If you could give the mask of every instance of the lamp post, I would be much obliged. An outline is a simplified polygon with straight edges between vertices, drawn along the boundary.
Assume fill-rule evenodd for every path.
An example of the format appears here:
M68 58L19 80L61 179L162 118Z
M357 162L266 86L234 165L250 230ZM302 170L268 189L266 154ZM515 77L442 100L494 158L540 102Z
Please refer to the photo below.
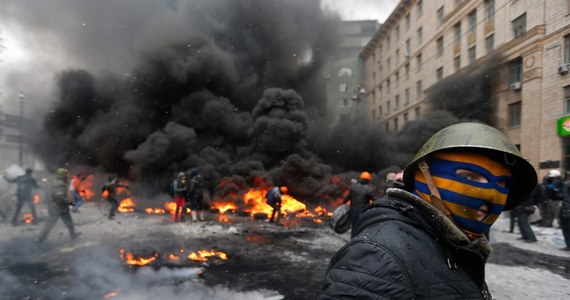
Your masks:
M22 91L21 90L18 96L18 101L20 105L20 120L19 125L20 129L19 144L19 165L23 167L23 135L24 127L23 129L24 122L23 118L24 102L25 97Z

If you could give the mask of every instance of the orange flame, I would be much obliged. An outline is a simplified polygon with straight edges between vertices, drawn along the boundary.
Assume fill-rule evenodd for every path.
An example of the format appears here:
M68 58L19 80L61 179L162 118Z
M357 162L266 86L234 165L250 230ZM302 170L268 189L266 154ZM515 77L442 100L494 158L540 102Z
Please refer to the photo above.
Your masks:
M192 252L186 257L189 259L195 261L199 261L203 262L207 261L209 257L217 257L223 260L227 260L228 259L226 254L222 252L216 252L216 251L212 249L213 250L199 250L198 253L194 252Z
M92 188L93 184L93 175L89 175L79 183L79 190L80 196L84 198L85 200L89 200L91 198L95 195Z
M218 209L220 213L221 214L222 214L229 210L233 210L237 209L237 205L235 203L229 202L216 202L212 204L211 208L214 209Z
M171 261L178 261L180 260L180 256L173 254L169 254L166 258Z
M109 194L110 193L106 190L101 193L101 197L105 199L108 198Z
M36 194L37 195L34 195L33 203L35 204L39 204L40 200L40 196Z
M149 257L135 257L134 254L133 254L129 252L125 252L124 249L120 249L121 260L123 260L126 264L131 265L142 266L147 265L151 263L157 259L159 253L155 253L153 256Z
M169 212L169 214L174 215L176 211L176 203L173 201L168 201L170 202L166 202L164 205L165 210Z
M147 214L164 214L167 212L163 209L159 208L146 208L145 211Z
M117 291L111 291L104 295L103 298L103 299L107 299L117 296L119 291L121 290L119 289L115 290Z
M123 213L128 212L133 212L135 211L134 207L136 206L134 202L131 198L124 198L120 203L118 209L118 211Z
M23 214L23 218L25 223L28 224L32 223L33 221L33 215L30 213L25 213L27 214Z

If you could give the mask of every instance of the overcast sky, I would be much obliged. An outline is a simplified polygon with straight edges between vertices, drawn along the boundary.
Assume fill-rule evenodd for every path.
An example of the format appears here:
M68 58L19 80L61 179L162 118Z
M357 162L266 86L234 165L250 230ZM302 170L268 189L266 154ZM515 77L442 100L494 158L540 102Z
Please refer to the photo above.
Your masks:
M0 109L10 113L18 113L18 96L21 90L25 97L26 115L34 114L32 106L44 107L50 100L50 92L53 92L54 75L63 68L85 68L89 70L95 65L103 67L108 67L97 63L107 61L122 61L125 67L130 64L129 57L112 57L118 53L129 52L128 43L115 40L108 36L96 36L95 40L102 40L105 44L92 45L91 52L84 56L74 55L81 51L90 52L84 48L89 43L82 39L91 38L80 32L101 19L87 19L97 13L105 18L109 17L107 30L116 26L116 32L126 32L142 24L125 20L120 24L112 16L127 12L132 15L144 18L150 9L159 14L159 1L149 0L141 0L136 7L126 5L124 1L116 1L114 12L104 11L100 8L105 5L109 6L109 0L101 0L93 3L92 14L74 15L79 5L69 0L43 0L39 2L32 0L0 0L0 36L2 48L0 55ZM375 19L383 23L400 0L322 0L322 6L339 13L342 19L347 20ZM164 0L174 5L179 2L172 0ZM113 66L115 72L123 66ZM61 61L65 61L66 65L62 67ZM154 21L151 17L147 17L150 22Z

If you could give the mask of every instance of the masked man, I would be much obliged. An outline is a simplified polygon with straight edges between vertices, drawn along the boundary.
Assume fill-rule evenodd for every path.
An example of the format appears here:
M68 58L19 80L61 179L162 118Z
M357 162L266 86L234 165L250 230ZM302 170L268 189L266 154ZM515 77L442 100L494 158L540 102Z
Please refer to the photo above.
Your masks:
M525 200L537 183L536 172L504 134L489 126L476 123L460 123L445 128L438 132L427 141L404 171L404 189L393 188L387 190L387 196L371 205L362 215L353 234L351 241L337 252L331 261L325 277L323 299L492 299L484 278L485 263L491 250L485 234L503 211L512 209Z

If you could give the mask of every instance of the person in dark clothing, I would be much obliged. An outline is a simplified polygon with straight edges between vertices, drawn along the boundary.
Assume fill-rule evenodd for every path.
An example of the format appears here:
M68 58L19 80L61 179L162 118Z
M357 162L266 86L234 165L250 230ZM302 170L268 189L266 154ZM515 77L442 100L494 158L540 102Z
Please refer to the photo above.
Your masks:
M175 213L173 218L175 222L179 221L184 221L185 212L186 208L185 209L186 203L186 198L188 194L188 184L186 175L184 172L180 172L177 177L172 184L173 188L174 198L176 205Z
M536 237L530 225L529 220L529 216L534 213L535 207L539 203L543 202L546 197L545 191L543 190L542 185L538 184L535 188L527 198L520 206L520 212L518 218L518 223L519 229L521 233L521 239L528 243L538 242L537 241Z
M280 187L276 186L269 190L265 196L267 204L273 208L272 213L268 221L272 223L274 222L278 225L280 225L281 212L282 200L282 195L288 193L288 189L285 185Z
M57 176L54 183L49 192L48 205L48 218L44 227L37 240L37 242L43 242L56 223L60 217L68 229L71 239L74 240L82 233L75 231L69 208L69 206L73 203L67 199L67 188L68 190L67 177L68 173L66 169L61 168L56 171Z
M542 217L541 226L548 227L553 227L553 223L554 219L558 216L560 208L560 202L556 199L561 199L562 188L563 184L560 171L555 169L548 171L547 175L543 178L543 185L546 191L548 197L547 201L543 202L540 207L542 208L541 217Z
M362 172L359 177L359 181L353 184L343 202L344 203L348 203L350 200L350 210L349 212L351 221L351 225L353 230L352 233L354 233L354 228L362 213L365 209L371 202L376 200L376 196L373 190L370 186L371 174L368 172Z
M119 184L114 176L109 176L107 181L102 188L103 198L110 202L111 205L108 217L108 219L113 220L115 216L117 209L119 205L117 198L116 200L117 194L117 188L120 187L124 188L128 188L128 186Z
M33 169L27 168L24 175L22 175L12 180L11 180L6 177L4 177L6 181L17 184L16 194L17 200L16 208L12 220L12 225L17 226L21 210L24 204L28 205L31 211L32 217L32 224L37 224L37 217L35 207L33 200L33 195L32 190L38 188L37 181L32 177Z
M200 221L205 221L204 215L203 198L203 179L196 168L193 168L190 172L190 185L188 189L188 193L189 205L191 212L192 221L195 222L198 220L198 213Z
M567 176L562 188L561 195L560 194L562 203L559 214L560 224L565 242L566 247L561 250L570 251L570 177Z
M375 202L366 209L354 229L352 239L333 256L327 269L321 299L492 299L485 281L485 264L491 249L484 234L496 220L502 211L518 206L530 193L537 183L536 173L532 165L525 160L512 142L501 132L487 125L475 123L459 123L440 130L427 141L404 171L404 189L395 188L387 190L387 196Z

